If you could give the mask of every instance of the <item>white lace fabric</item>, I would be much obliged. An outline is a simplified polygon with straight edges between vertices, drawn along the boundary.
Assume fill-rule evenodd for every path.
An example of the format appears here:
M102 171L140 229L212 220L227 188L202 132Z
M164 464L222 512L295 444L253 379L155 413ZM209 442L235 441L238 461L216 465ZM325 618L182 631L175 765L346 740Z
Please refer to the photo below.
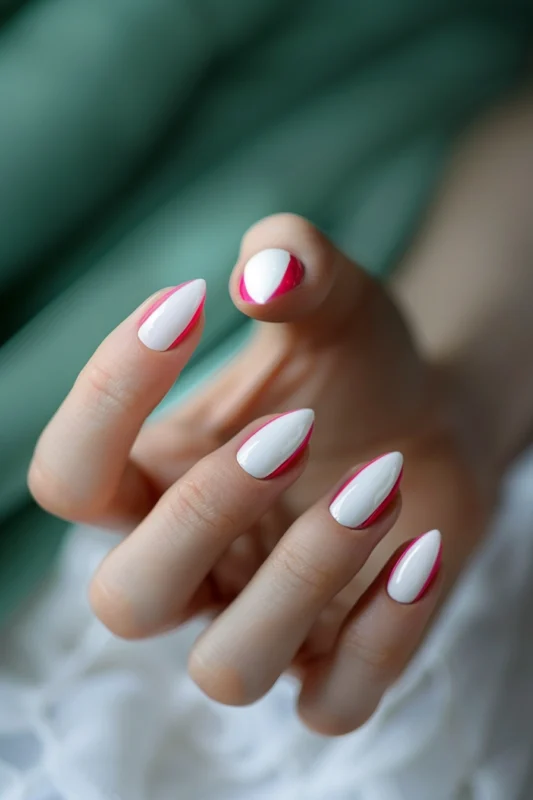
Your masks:
M461 582L422 651L368 725L349 736L328 741L305 730L294 715L295 686L283 678L265 699L249 708L225 708L206 699L186 675L187 652L200 627L197 623L167 637L138 644L116 640L93 618L86 601L86 584L97 563L115 540L107 534L79 528L71 532L54 576L3 634L0 655L0 800L495 800L524 800L532 795L533 636L531 623L533 598L533 452L516 466L508 480L503 506L492 533Z

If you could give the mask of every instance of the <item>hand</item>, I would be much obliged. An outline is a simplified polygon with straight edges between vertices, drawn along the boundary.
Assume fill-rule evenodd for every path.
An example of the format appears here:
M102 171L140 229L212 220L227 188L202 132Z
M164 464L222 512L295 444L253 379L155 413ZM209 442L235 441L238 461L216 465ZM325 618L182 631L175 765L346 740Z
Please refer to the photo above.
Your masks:
M202 335L201 304L176 347L174 340L192 314L172 318L162 304L157 328L151 300L110 335L80 375L74 387L40 439L28 478L33 495L47 510L69 519L135 530L108 556L94 579L91 594L96 613L115 633L134 639L170 629L196 613L214 608L218 615L191 652L191 674L214 699L233 704L250 703L266 692L282 671L292 666L303 679L299 713L310 726L325 733L345 733L369 718L385 690L407 664L439 599L449 588L481 535L493 498L493 485L463 435L462 402L451 379L419 358L401 318L385 291L303 220L285 214L264 220L247 233L231 283L232 299L243 312L264 322L249 347L210 385L171 416L140 430L144 420L172 385ZM315 409L316 425L308 463L305 452L275 478L252 477L236 460L244 441L268 420L256 418L304 406ZM356 466L398 450L406 461L401 498L386 481L365 511L378 499L392 501L371 525L359 515L355 525L340 525L328 510L337 486L354 474ZM388 574L411 538L436 527L443 531L443 571L416 603L395 602L387 591ZM260 305L242 298L243 267L252 256L271 247L292 253L292 289ZM423 557L413 558L411 570L423 577ZM142 344L135 332L148 310L148 320L140 329Z

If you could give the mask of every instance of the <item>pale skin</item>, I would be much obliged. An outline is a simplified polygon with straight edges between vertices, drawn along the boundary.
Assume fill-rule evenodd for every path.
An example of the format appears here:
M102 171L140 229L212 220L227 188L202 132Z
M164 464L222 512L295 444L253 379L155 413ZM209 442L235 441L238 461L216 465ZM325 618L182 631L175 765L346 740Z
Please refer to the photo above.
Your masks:
M423 638L430 621L485 532L504 467L527 440L532 421L533 377L524 364L533 343L533 316L528 309L533 292L533 111L531 98L524 95L488 117L461 144L438 200L388 291L375 282L304 219L284 214L264 219L246 233L229 287L237 308L262 322L247 349L213 382L169 416L144 427L143 422L177 378L200 339L203 319L176 349L162 354L148 350L135 335L146 303L106 338L41 436L29 473L30 490L42 507L66 519L125 530L130 533L105 560L93 579L90 596L96 613L113 632L128 638L144 638L176 627L193 614L216 611L215 617L191 652L190 675L207 694L226 704L246 704L263 695L286 669L296 671L302 683L298 712L309 727L332 736L352 731L371 717L387 687L400 675ZM363 531L350 531L335 524L327 510L336 485L357 465L396 449L404 454L405 470L400 495L374 525ZM237 466L235 454L246 436L274 413L306 406L316 410L316 426L309 452L283 475L269 481L255 481ZM385 591L388 570L405 542L434 527L443 533L443 567L421 601L406 606L392 601ZM272 246L289 250L306 266L301 286L261 307L244 302L237 291L244 264L253 254Z

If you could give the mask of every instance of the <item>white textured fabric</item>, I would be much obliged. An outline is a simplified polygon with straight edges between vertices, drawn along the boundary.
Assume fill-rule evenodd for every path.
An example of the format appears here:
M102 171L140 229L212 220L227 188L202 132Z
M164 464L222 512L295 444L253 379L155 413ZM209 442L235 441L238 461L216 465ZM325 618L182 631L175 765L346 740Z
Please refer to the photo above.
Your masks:
M187 650L198 629L197 625L156 641L134 644L115 640L92 618L86 603L84 585L112 540L104 534L78 529L70 537L53 580L2 636L0 659L0 798L6 800L405 800L525 800L532 796L533 686L533 458L533 453L516 467L506 487L504 505L494 531L465 576L422 652L367 727L343 739L325 740L302 729L293 712L294 687L289 680L281 680L267 698L247 710L223 708L204 698L185 675Z

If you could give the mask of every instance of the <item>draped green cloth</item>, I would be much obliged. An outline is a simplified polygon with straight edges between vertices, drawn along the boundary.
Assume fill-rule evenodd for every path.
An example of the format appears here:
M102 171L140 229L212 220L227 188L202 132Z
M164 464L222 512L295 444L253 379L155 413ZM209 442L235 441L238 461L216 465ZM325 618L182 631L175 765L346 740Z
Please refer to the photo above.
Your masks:
M248 326L228 301L227 282L244 229L266 214L289 209L310 218L375 273L385 275L400 255L428 198L454 137L474 115L520 79L533 26L532 3L509 0L192 0L12 0L0 7L0 506L0 618L4 618L37 583L53 560L65 526L31 504L24 479L35 440L96 345L133 308L155 290L199 275L208 279L207 330L186 382L190 387L241 345Z

